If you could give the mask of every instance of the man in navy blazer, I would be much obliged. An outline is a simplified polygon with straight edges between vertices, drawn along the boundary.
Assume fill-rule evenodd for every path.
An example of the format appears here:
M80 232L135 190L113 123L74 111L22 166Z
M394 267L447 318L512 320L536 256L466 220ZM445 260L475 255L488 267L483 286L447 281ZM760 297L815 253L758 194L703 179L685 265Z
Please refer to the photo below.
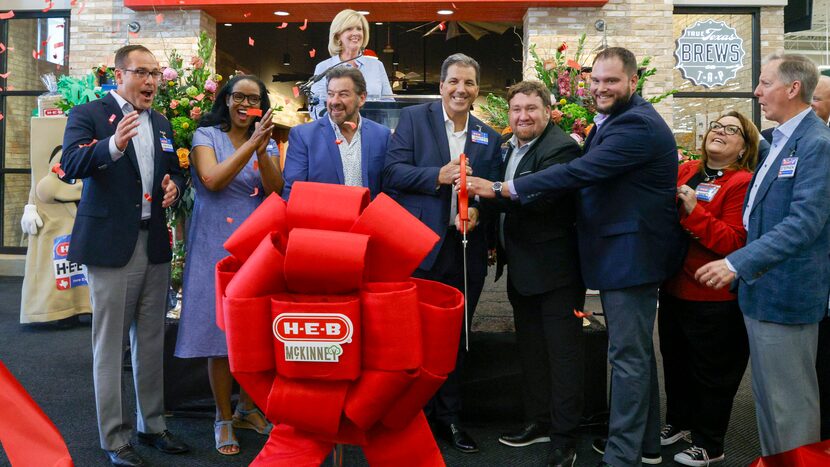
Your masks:
M70 113L63 140L62 168L67 179L85 179L68 252L68 260L86 265L93 309L93 371L99 433L102 447L113 465L144 465L142 458L131 447L132 419L122 396L122 369L123 342L129 332L137 405L139 442L150 445L166 453L186 452L189 448L166 430L163 399L163 362L165 306L169 281L171 253L164 209L177 201L184 188L184 181L172 143L173 134L169 121L151 108L161 74L158 63L150 51L139 44L120 48L115 57L117 89L101 99L73 108Z
M703 265L696 274L699 281L717 289L737 281L738 296L749 338L752 370L752 381L762 454L770 455L819 441L819 394L816 370L818 323L827 313L827 302L830 289L830 225L830 129L810 108L811 97L818 79L817 67L804 56L791 54L769 56L762 69L756 93L766 118L779 123L773 132L772 147L757 169L747 193L742 222L747 230L747 245L723 259Z
M638 79L636 58L628 49L613 47L597 53L591 76L591 88L599 113L585 144L583 156L566 164L558 164L503 184L470 179L470 191L485 197L512 197L524 204L581 189L577 225L578 241L583 279L588 288L599 290L609 334L609 358L612 370L609 434L607 443L595 443L595 449L604 452L603 463L618 467L660 462L659 417L659 400L656 365L652 338L656 314L658 285L676 271L683 259L678 253L680 234L676 204L677 154L672 132L652 106L635 93Z
M440 236L440 240L415 272L415 276L443 282L465 292L470 321L482 290L487 270L487 243L476 203L470 200L466 255L468 278L465 291L464 276L465 255L462 247L461 225L457 215L457 199L451 187L453 178L460 173L459 154L465 153L469 161L468 172L490 179L497 178L500 164L500 138L496 132L470 113L472 103L478 94L480 73L478 63L467 55L453 54L442 63L440 83L441 101L404 108L390 143L383 174L383 190ZM425 410L437 435L462 452L477 452L477 443L458 425L461 407L459 375L465 352L465 339L462 335L455 369Z
M289 133L289 142L284 169L285 184L282 195L288 201L294 181L308 181L368 187L373 198L381 191L381 177L390 133L390 129L360 115L359 111L365 102L367 96L365 79L358 69L346 67L335 67L327 73L327 83L328 95L326 103L328 116L309 123L292 128Z

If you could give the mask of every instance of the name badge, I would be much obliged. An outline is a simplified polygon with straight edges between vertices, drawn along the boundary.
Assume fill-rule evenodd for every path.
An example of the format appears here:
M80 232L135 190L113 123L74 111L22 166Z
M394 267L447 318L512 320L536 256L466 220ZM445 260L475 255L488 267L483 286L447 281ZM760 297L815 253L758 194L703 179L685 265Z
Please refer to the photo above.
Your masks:
M489 145L489 139L487 134L481 131L473 130L471 133L472 142L479 144L485 145Z
M696 198L701 201L711 202L720 188L722 187L719 185L707 183L702 183L697 186L696 191Z
M169 138L161 137L160 136L160 141L162 149L165 152L174 152L174 148L172 142Z
M788 157L783 159L778 174L778 178L790 178L794 177L798 161L798 157Z

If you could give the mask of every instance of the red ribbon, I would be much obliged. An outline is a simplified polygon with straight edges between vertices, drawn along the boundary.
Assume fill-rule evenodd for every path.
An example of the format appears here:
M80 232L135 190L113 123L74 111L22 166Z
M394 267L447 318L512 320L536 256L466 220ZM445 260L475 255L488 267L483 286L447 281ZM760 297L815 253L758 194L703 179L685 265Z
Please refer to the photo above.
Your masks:
M251 465L318 466L335 443L361 445L370 464L404 466L445 465L421 409L454 368L463 313L463 294L444 284L409 277L438 240L438 235L383 193L371 201L366 188L303 182L295 184L288 204L273 193L230 237L224 247L232 254L216 264L217 324L226 332L231 372L276 425L265 446Z
M785 452L756 459L749 467L817 467L830 465L830 440L826 440L821 442L808 445L793 449Z

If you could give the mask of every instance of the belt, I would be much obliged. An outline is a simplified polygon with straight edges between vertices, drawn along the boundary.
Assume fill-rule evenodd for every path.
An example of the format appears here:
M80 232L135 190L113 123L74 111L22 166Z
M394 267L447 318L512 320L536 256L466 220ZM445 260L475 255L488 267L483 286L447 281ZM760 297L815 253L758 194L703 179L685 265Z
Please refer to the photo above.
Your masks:
M142 219L140 222L140 226L139 226L141 230L149 230L150 226L150 219Z

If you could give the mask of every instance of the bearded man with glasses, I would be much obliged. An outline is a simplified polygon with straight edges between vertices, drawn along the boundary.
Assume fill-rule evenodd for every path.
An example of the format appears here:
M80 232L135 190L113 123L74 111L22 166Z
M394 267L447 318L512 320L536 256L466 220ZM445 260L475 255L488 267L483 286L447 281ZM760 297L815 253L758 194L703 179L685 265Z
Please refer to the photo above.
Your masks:
M62 169L68 179L84 179L84 190L79 204L68 253L69 260L87 266L92 308L93 373L99 433L102 446L113 466L138 466L147 465L130 444L133 428L129 410L122 395L122 375L121 366L124 340L129 332L136 394L138 441L166 453L184 453L190 448L167 431L164 416L163 391L163 361L165 304L170 272L171 252L164 210L178 201L184 188L184 181L172 141L173 133L169 121L151 108L161 73L156 59L148 49L137 44L120 48L115 55L117 89L101 99L72 108L63 139Z

